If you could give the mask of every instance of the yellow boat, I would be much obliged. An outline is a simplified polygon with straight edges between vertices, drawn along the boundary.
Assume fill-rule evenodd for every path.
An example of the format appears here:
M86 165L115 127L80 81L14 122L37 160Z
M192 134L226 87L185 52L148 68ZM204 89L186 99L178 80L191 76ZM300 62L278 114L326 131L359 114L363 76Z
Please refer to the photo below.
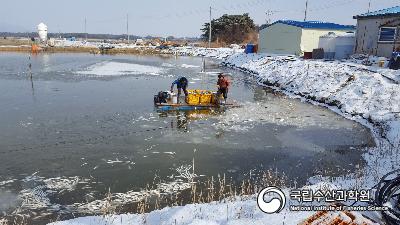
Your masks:
M220 100L216 92L211 91L207 90L188 90L188 95L185 103L178 103L176 96L172 93L168 92L160 92L154 96L154 103L158 110L162 111L183 110L181 111L190 110L195 110L214 109L230 107L239 107L236 103L232 102L228 102L220 105Z

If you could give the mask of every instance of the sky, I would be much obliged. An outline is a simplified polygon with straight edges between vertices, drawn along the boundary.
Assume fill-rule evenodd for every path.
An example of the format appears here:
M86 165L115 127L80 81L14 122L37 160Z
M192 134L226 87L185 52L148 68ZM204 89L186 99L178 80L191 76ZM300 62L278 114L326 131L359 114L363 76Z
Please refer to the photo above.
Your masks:
M257 25L265 24L268 19L272 22L281 19L304 20L305 0L140 0L42 0L0 0L1 4L0 11L0 31L18 32L35 31L37 23L44 22L48 27L49 32L85 32L85 17L86 19L87 33L125 34L127 25L127 14L129 23L129 34L143 36L150 35L164 37L171 35L177 37L197 37L201 35L200 29L204 23L209 21L209 8L212 7L212 18L217 18L224 14L238 14L249 13ZM367 12L369 3L371 1L371 11L400 5L400 0L312 0L308 0L308 15L307 20L314 20L332 22L343 24L353 25L357 22L351 17L355 15Z

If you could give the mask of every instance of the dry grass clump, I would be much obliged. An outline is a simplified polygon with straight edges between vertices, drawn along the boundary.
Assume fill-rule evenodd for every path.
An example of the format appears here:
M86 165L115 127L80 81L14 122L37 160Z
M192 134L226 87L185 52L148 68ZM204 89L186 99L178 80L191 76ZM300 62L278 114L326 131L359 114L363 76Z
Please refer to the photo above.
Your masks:
M284 173L280 173L271 169L261 172L259 175L250 177L247 179L239 182L235 181L231 178L227 178L225 174L209 177L211 178L203 179L193 178L190 189L177 193L166 196L160 196L145 198L141 201L137 203L135 207L130 208L129 213L136 213L141 214L166 207L179 206L190 204L200 204L214 202L224 202L236 200L239 198L247 198L257 193L262 189L268 186L285 187L288 183L288 178Z

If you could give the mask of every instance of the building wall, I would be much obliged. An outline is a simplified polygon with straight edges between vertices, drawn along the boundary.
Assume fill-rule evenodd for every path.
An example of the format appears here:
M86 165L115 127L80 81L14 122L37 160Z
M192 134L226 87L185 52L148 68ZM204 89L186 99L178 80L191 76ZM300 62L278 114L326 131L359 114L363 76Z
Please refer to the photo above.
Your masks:
M390 57L393 50L393 43L381 43L377 40L379 40L379 32L382 25L388 24L388 26L395 26L391 22L400 20L400 16L394 17L388 17L368 18L358 19L357 23L356 44L356 50L355 48L356 53L360 53L381 56ZM395 48L398 48L400 46L397 42Z
M307 29L303 29L302 33L301 42L301 51L304 52L312 52L314 48L315 49L318 48L319 44L319 40L320 36L322 36L328 34L329 32L333 32L337 35L345 34L348 31L338 30L323 30Z
M284 54L297 54L297 55L301 54L300 44L301 40L302 29L294 26L290 26L285 24L278 23L268 27L264 29L259 32L259 53Z

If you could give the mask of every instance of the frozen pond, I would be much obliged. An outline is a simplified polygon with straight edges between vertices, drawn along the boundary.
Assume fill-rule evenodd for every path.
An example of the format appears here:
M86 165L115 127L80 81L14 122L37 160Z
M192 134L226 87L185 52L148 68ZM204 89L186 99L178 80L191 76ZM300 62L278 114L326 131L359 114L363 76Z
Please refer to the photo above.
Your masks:
M215 89L216 77L214 73L200 73L201 58L148 56L109 56L82 54L43 54L30 58L27 54L0 53L0 219L3 214L28 215L40 223L45 223L47 215L59 215L63 218L71 218L71 212L77 213L98 214L103 200L108 192L119 193L113 197L121 202L131 202L140 197L140 190L157 181L162 192L173 192L187 187L185 173L189 171L194 159L195 173L207 177L223 174L237 181L247 178L249 171L273 169L286 174L290 180L304 185L308 177L318 174L337 176L343 175L361 165L362 148L374 145L372 137L367 129L356 123L344 119L326 109L294 100L257 86L251 78L239 72L218 67L216 63L208 61L209 71L222 71L230 73L233 86L230 91L230 97L240 102L244 106L219 113L156 113L153 104L153 95L160 90L166 90L178 75L188 76L190 88L203 89ZM29 78L28 66L32 62L32 82Z

